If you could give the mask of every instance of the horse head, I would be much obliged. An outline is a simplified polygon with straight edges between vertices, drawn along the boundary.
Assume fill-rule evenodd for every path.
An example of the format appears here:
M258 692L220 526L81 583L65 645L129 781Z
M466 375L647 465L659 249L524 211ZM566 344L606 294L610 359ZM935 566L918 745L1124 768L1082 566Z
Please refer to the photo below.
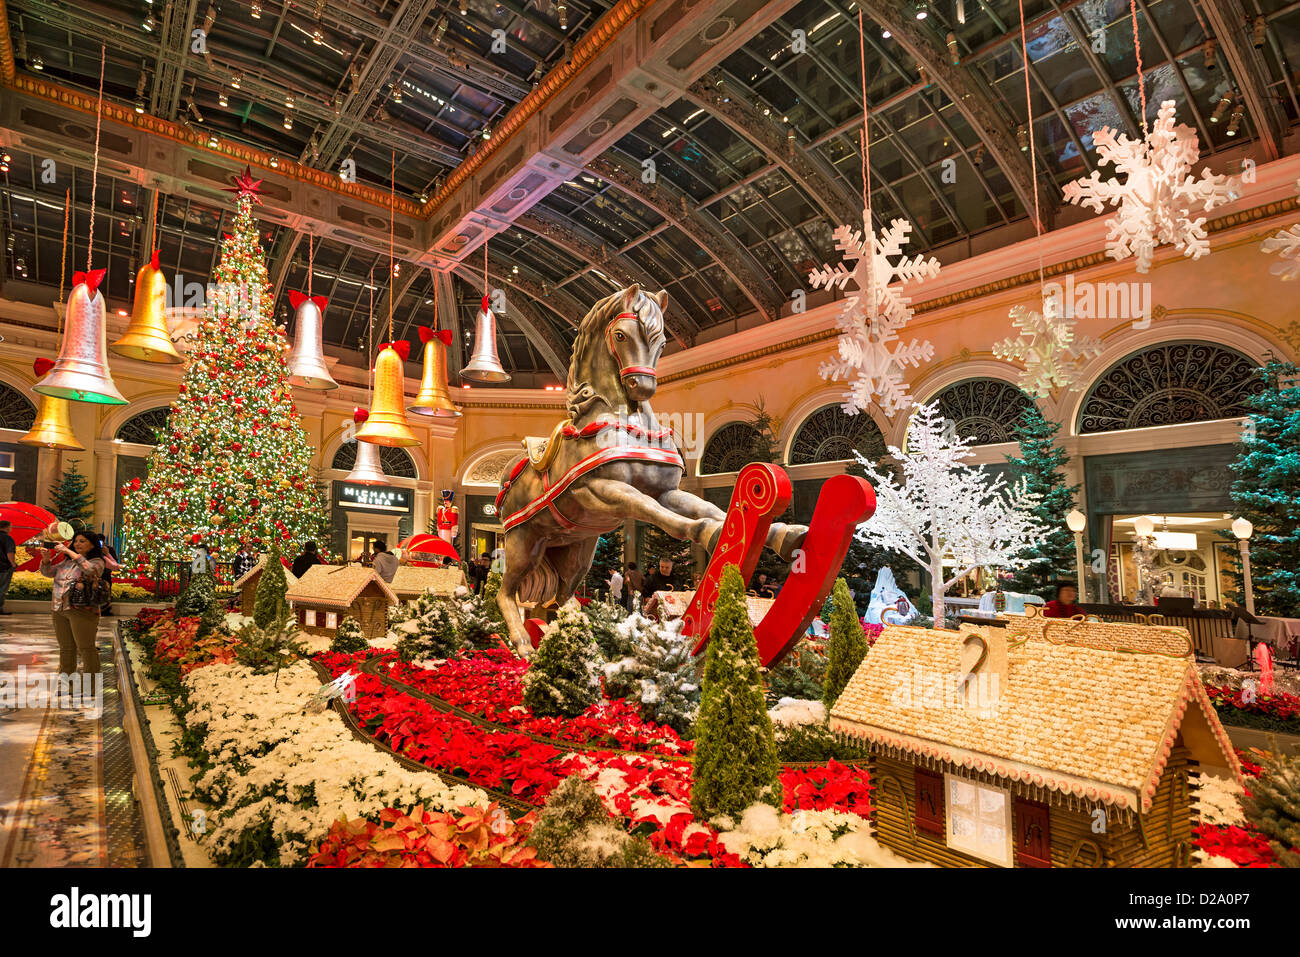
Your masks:
M605 335L606 344L617 361L620 381L631 403L649 400L657 389L657 365L665 344L663 309L667 299L667 292L643 293L636 284L623 291L621 310L606 326Z
M580 325L569 374L570 405L583 404L598 396L616 408L621 405L633 407L650 399L657 389L657 363L666 344L663 311L667 298L667 292L647 293L635 284L598 302ZM625 401L618 402L616 390L621 390Z

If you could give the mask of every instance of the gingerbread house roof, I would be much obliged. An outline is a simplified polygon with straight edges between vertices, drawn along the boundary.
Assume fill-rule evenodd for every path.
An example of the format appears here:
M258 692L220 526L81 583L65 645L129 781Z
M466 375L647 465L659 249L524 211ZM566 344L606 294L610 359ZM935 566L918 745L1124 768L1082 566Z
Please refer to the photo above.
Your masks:
M659 602L667 618L679 618L685 614L695 594L695 590L677 591L655 591L654 596ZM751 625L756 627L774 603L775 599L755 597L746 595L746 602L748 615Z
M247 585L255 581L264 569L267 556L263 556L256 565L251 568L236 580L233 586L235 590L241 590ZM288 567L284 567L284 573L286 581L291 588L298 580Z
M971 625L958 632L903 626L886 626L831 711L830 728L868 740L876 750L918 761L970 769L1024 785L1142 812L1148 811L1177 736L1204 770L1240 779L1240 765L1202 685L1183 629L1073 622L1044 627L1042 619L1012 618L1006 629ZM1005 678L1001 673L994 706L983 712L947 700L906 693L931 676L951 680L971 671L967 636L974 633L991 642L1004 641Z
M460 566L427 566L399 565L390 586L392 591L401 599L407 599L415 597L426 592L431 592L440 597L451 597L456 589L464 584L464 573Z
M345 610L358 598L368 585L376 585L391 604L399 600L389 585L371 569L357 564L334 566L321 564L312 566L287 590L286 599L292 603L305 604Z

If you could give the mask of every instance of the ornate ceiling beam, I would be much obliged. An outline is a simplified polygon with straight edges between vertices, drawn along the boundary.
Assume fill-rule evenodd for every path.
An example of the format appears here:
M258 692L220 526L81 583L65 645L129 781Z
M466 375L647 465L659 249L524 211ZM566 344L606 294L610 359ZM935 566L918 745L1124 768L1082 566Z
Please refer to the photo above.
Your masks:
M991 157L1002 171L1025 210L1033 210L1035 191L1031 164L1019 148L1010 123L998 110L992 97L987 90L987 81L964 66L952 64L948 51L936 35L899 0L875 0L863 9L881 26L889 30L893 38L929 76L950 100L983 142ZM1038 218L1046 228L1050 226L1060 199L1060 189L1045 175L1046 171L1040 171L1038 189Z
M554 67L450 176L425 209L431 216L426 263L442 260L465 262L488 237L509 227L515 219L594 160L650 115L680 98L680 92L762 30L767 23L794 5L794 0L777 0L764 4L738 5L732 0L698 0L694 3L655 3L650 0L618 0L574 45L570 56Z
M862 218L861 199L845 189L830 163L815 151L807 150L788 136L789 126L774 122L749 100L748 92L730 83L721 71L713 71L691 84L683 93L686 98L732 128L744 139L757 145L800 186L811 201L824 210L833 223L857 223Z
M158 49L154 69L150 113L168 119L176 119L184 71L183 65L190 49L191 35L194 29L198 0L176 0L165 5L160 23Z
M1245 106L1253 120L1267 161L1275 160L1282 155L1282 139L1287 128L1286 120L1268 87L1266 69L1247 34L1250 24L1246 10L1241 0L1202 0L1201 5L1239 89Z
M639 170L631 170L606 154L592 160L585 166L588 171L634 197L670 222L711 256L763 316L770 321L780 317L782 307L786 300L780 288L749 250L744 247L710 215L702 211L698 203L660 177L652 184L643 183Z
M625 287L636 284L648 291L656 291L665 285L624 258L609 250L595 238L568 221L549 213L539 206L522 214L515 222L515 226L545 238L578 260L595 264L605 273ZM700 326L688 316L676 310L665 314L665 324L670 334L685 348L690 347Z

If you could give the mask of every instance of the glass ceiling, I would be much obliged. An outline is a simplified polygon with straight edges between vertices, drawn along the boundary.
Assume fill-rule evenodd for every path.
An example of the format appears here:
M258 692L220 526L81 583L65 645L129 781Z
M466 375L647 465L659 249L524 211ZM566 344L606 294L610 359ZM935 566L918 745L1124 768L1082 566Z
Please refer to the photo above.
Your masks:
M637 174L652 158L660 181L644 191L609 181L594 164L556 189L489 244L499 284L514 281L542 295L527 296L531 317L564 342L586 307L631 280L666 289L689 330L734 329L768 293L784 300L822 260L834 260L835 210L860 208L862 87L856 3L805 0L772 22L681 98L652 114L612 146L600 160ZM264 0L259 18L240 0L214 6L207 58L186 57L180 71L171 46L183 32L161 9L132 0L100 0L55 8L42 0L7 0L18 71L93 90L99 67L95 38L107 42L106 96L205 130L328 170L351 156L363 181L386 188L392 151L397 150L398 191L417 200L432 193L539 79L563 59L610 4L472 0L395 5L375 0L290 5ZM965 0L963 24L954 0L928 3L922 28L937 50L958 61L963 83L990 96L1000 127L1014 132L1020 151L1003 157L881 24L866 20L865 86L871 110L871 205L877 224L902 216L913 224L912 249L957 259L965 239L1022 220L1026 214L1003 165L1028 166L1018 0ZM1105 124L1136 135L1141 123L1129 0L1025 0L1034 138L1040 173L1060 185L1095 169L1090 132ZM1138 0L1148 117L1168 98L1200 137L1202 157L1257 140L1258 129L1219 40L1212 42L1202 0ZM58 288L64 191L71 189L75 236L85 237L90 174L62 168L56 184L40 184L31 157L14 152L2 194L6 249L3 280ZM388 263L369 251L324 241L315 248L313 290L328 295L327 338L355 350L367 327L373 270L377 309L388 287ZM1288 126L1300 119L1291 63L1300 53L1300 2L1246 0L1246 37L1264 80L1259 95L1276 104ZM110 298L125 298L141 258L146 190L103 176L99 193ZM225 212L176 197L162 197L162 245L165 267L198 278L213 268ZM273 276L283 274L277 309L287 313L287 291L306 286L308 244L268 225L263 238ZM539 351L508 314L501 323L503 363L514 372L555 378ZM394 324L416 343L415 326L432 322L432 279L424 274L402 284ZM481 290L463 276L457 280L460 326L470 329ZM739 287L730 260L743 257L766 291ZM390 25L394 9L422 11L419 23ZM799 173L809 167L824 171L823 188ZM493 30L504 31L506 51L492 53ZM805 31L807 50L793 50L794 30ZM956 183L944 182L945 162L955 163ZM197 0L196 23L204 21L207 0ZM713 109L700 85L726 105Z

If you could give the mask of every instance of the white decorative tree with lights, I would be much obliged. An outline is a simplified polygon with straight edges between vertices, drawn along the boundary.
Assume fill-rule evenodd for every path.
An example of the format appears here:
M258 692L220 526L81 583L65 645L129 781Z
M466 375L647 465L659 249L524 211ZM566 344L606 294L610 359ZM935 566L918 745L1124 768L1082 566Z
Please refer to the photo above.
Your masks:
M1028 491L1023 479L1009 488L1001 476L990 476L983 467L965 464L972 455L971 439L956 435L939 412L937 403L916 407L907 432L906 451L890 446L890 455L900 463L903 482L900 486L892 471L879 471L870 460L857 456L876 492L877 512L857 530L858 539L906 555L927 570L931 578L932 609L936 627L943 627L945 613L944 596L951 585L978 567L1014 568L1024 564L1023 553L1045 533L1031 511L1039 498Z

